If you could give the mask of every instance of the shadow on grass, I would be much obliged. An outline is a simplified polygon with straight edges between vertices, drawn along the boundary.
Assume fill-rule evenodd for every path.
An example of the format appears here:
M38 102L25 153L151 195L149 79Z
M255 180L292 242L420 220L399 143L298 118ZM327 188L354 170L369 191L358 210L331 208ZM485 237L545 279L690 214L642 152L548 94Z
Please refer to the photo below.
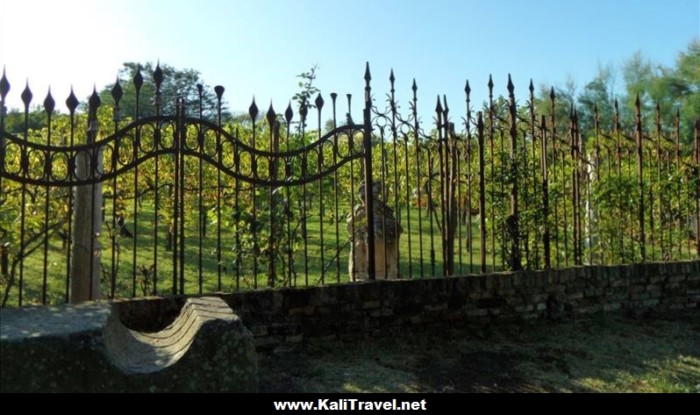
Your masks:
M577 392L700 392L700 311L693 310L654 318L632 319L601 315L586 319L561 323L539 322L442 330L436 328L420 331L416 330L397 336L346 341L332 340L313 340L297 352L260 355L261 391L268 392Z

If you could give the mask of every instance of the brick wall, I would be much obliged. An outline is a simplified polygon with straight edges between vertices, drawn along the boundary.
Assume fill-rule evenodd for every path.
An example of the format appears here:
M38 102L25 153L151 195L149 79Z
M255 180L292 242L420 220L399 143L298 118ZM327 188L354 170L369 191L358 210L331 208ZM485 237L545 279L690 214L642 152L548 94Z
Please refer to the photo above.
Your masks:
M443 278L379 281L300 288L247 291L218 295L228 304L252 333L257 351L276 350L297 346L308 339L398 335L410 327L438 327L544 319L560 320L600 312L634 314L691 308L700 316L700 261L671 263L653 263L619 266L588 266L561 270L535 271ZM18 375L0 377L0 389L39 390L126 390L138 386L129 379L113 373L114 366L105 364L103 353L95 353L95 347L105 335L105 322L112 309L105 303L87 304L78 306L23 308L1 310L4 331L0 348L5 359L1 367L21 362L11 373L24 373L28 362L51 376L26 378L27 382L42 381L30 387L28 383L17 383ZM121 320L128 328L150 331L161 330L180 314L187 297L164 297L113 302ZM49 370L73 355L63 350L78 350L85 358L71 361L87 362L98 371L87 377L83 366L74 368L82 373L82 382L64 370ZM15 336L24 336L32 324L43 329L30 329L32 343L12 340L12 327L21 327ZM32 354L43 357L35 360L15 357ZM177 364L190 370L184 360ZM211 343L202 354L210 353ZM252 346L246 330L247 345ZM93 378L107 383L94 383ZM7 324L14 317L15 325ZM74 310L71 316L65 310Z
M258 348L271 348L299 343L313 337L351 337L361 335L384 335L396 333L409 326L432 325L453 325L539 319L565 319L600 312L629 313L633 314L680 309L700 309L700 261L671 263L654 263L614 266L589 266L557 270L475 275L460 277L380 281L304 288L249 291L221 295L253 332Z

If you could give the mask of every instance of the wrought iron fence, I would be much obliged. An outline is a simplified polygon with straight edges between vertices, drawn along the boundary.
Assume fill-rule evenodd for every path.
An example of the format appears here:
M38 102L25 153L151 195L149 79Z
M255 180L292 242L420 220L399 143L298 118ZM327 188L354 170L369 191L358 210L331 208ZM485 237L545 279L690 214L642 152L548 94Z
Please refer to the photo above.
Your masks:
M519 105L509 78L505 97L494 98L494 82L489 80L489 99L479 108L473 106L470 85L466 83L464 111L455 116L444 96L437 99L434 122L429 131L419 117L416 81L406 114L395 98L395 78L392 70L385 106L374 98L367 66L362 124L353 122L351 96L347 95L347 117L338 117L338 94L331 94L330 124L323 129L323 96L278 115L271 105L264 116L253 100L247 121L236 124L222 120L223 87L215 87L218 105L216 120L206 120L200 102L177 101L176 114L161 114L160 86L164 76L155 68L155 116L140 117L142 74L132 80L137 94L134 119L120 117L121 87L117 81L112 91L112 105L108 109L94 92L83 114L73 93L66 102L69 114L57 114L50 92L43 103L44 128L28 128L32 95L28 86L22 93L24 123L20 131L8 131L4 109L0 115L0 272L3 306L175 293L180 294L344 282L358 278L358 262L364 254L368 278L414 278L579 265L681 260L700 257L700 173L700 119L694 127L692 140L683 142L679 116L671 126L663 124L659 106L649 123L638 100L632 122L627 128L616 104L611 125L604 125L596 107L585 124L572 104L568 117L557 116L560 103L554 93L537 107L532 82L527 103ZM3 109L11 86L3 73L0 88ZM308 128L309 112L316 112L316 126Z

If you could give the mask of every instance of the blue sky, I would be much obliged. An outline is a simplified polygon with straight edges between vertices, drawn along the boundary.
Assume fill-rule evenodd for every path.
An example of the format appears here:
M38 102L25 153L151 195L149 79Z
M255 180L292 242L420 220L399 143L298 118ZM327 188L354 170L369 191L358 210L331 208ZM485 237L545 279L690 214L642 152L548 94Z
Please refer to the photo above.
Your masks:
M0 0L0 66L4 66L12 86L8 106L20 107L19 95L28 78L37 104L43 101L49 85L56 100L62 104L72 85L79 99L87 97L95 84L99 88L113 81L123 61L160 61L181 68L197 68L206 84L226 86L226 97L232 110L246 110L253 96L262 107L272 100L280 113L297 89L297 75L318 63L318 85L326 96L331 92L355 94L354 112L360 109L365 61L370 61L376 98L387 93L389 69L395 69L398 98L404 100L409 97L412 78L417 78L420 105L434 108L436 94L447 94L452 109L463 112L465 80L469 78L477 103L486 98L488 75L493 74L497 93L504 93L508 72L513 74L517 95L523 98L530 78L538 85L563 85L567 79L575 80L579 89L594 76L600 63L619 65L636 51L642 51L651 61L672 66L679 52L685 50L692 39L700 37L700 0L351 0L191 0Z

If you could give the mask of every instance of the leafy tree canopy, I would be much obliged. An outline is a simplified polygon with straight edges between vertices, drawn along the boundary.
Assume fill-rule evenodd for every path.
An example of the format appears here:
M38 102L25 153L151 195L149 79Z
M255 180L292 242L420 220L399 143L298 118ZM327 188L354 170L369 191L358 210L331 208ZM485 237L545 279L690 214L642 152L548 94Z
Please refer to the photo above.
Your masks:
M201 108L204 118L216 119L218 102L214 88L204 83L199 72L193 69L178 69L166 64L154 64L150 62L142 64L127 61L119 72L118 80L123 92L119 107L121 116L135 117L137 108L136 101L137 95L134 81L139 70L143 79L143 83L140 90L138 110L140 117L155 115L157 111L156 102L156 82L153 75L158 66L162 72L162 82L160 88L160 114L175 114L177 97L185 98L187 114L195 116L199 115L200 103L198 85L202 85ZM103 104L113 105L112 90L115 84L110 84L99 92ZM226 119L231 118L225 100L222 100L222 116Z

